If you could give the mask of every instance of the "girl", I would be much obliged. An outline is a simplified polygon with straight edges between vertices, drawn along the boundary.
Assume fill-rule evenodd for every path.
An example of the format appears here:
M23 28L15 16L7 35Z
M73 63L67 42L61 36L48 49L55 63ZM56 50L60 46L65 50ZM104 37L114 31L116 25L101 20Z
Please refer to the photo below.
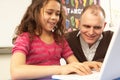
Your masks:
M16 35L17 35L16 39L14 41L14 46L12 50L11 69L11 76L13 80L16 79L36 79L49 78L48 76L54 75L57 74L63 74L76 73L82 75L88 74L91 73L90 68L87 66L83 65L83 64L78 62L78 61L73 54L73 53L68 45L68 44L64 38L64 28L65 30L64 23L62 7L60 0L32 0L32 2L30 6L28 8L21 22L16 31ZM63 57L65 59L68 64L66 65L61 66L60 63L60 59Z

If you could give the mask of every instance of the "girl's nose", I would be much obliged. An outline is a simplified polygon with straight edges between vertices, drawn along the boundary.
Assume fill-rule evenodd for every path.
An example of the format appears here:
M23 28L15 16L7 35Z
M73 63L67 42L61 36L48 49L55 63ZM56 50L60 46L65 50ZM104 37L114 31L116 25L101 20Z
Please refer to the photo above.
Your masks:
M51 19L57 19L58 16L56 14L52 14L54 15L51 15Z

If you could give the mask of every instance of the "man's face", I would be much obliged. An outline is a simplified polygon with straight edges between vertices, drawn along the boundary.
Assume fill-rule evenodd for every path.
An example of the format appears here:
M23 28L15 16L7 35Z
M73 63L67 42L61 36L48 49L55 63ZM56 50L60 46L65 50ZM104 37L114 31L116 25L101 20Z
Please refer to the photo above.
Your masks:
M96 14L93 14L89 8L86 12L85 10L85 12L81 17L80 22L80 26L79 26L81 34L81 36L85 41L85 42L89 44L89 46L93 45L99 38L101 35L103 31L105 26L105 22L104 17L100 11L97 11L100 13Z

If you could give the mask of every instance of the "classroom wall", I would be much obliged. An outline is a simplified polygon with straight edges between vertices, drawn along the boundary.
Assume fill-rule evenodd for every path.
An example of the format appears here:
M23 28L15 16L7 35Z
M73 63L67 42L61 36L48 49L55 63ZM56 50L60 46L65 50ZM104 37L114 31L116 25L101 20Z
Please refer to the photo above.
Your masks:
M13 1L5 0L0 0L0 33L1 37L0 42L0 47L9 47L13 46L12 44L12 40L14 33L14 31L17 25L20 23L21 19L23 16L25 12L27 7L31 2L31 0L11 0ZM100 4L104 9L106 13L106 20L107 24L107 28L108 30L109 26L113 26L112 27L117 25L118 24L118 20L120 16L120 7L118 2L116 1L118 0L100 0Z
M0 36L1 34L0 43L0 65L1 63L0 68L0 80L11 80L10 75L10 64L11 52L10 50L12 46L13 46L11 42L12 42L12 39L15 28L20 22L21 19L25 11L27 6L29 5L31 0L0 0Z
M2 37L0 40L0 47L9 47L13 46L12 44L12 40L14 33L14 31L16 27L20 22L20 21L23 16L28 5L30 4L31 0L19 0L21 1L17 0L11 0L13 1L5 0L0 0L0 34ZM109 19L110 14L108 13L110 13L109 8L109 0L100 0L101 5L104 7L107 14L107 18L106 18L108 22L109 23L110 23L109 21L110 17Z
M1 55L0 53L0 65L1 63L0 68L0 80L11 80L10 73L10 62L11 54L9 52L8 54L6 53L7 54L2 53Z
M19 24L22 17L25 11L27 6L29 5L31 0L0 0L0 33L1 37L0 42L0 47L9 47L7 46L11 47L12 45L11 41L12 43L12 39L14 32L14 31L17 25Z
M109 29L110 19L110 3L109 5L110 1L108 0L100 0L100 4L105 11L106 15L106 24L107 22L105 30L108 30Z
M110 30L114 31L118 28L116 27L119 27L120 23L120 8L118 0L99 0L101 1L101 5L104 9L106 14L106 21L107 23L106 30L110 29Z
M28 4L30 4L30 1L32 0L0 0L0 34L2 37L0 39L0 47L4 47L5 45L5 47L12 46L11 41L14 31L15 27L19 24L20 21L24 11L25 11ZM3 54L5 53L0 53L0 64L1 62L0 71L0 80L6 80L10 79L10 69L9 71L10 66L10 62L11 54L9 53ZM107 24L107 28L108 28L111 22L110 14L110 10L109 0L100 0L101 1L101 5L105 10L107 16L106 18ZM111 1L115 1L113 2L112 3L112 7L113 5L116 6L115 5L117 6L112 9L115 11L116 11L116 13L113 13L112 12L112 16L114 16L114 14L116 14L117 17L120 16L120 14L117 14L120 13L120 8L118 8L119 4L117 4L117 0L110 0ZM63 61L65 60L61 61L62 64L66 63ZM116 22L116 21L113 20L113 22ZM115 23L112 23L112 24L113 25ZM117 23L119 21L118 19Z
M23 16L27 7L31 2L31 0L11 0L13 1L5 0L0 0L0 34L2 37L0 40L0 47L9 47L13 46L12 44L12 40L14 33L14 31L17 25L20 23L21 19ZM117 24L114 22L119 22L116 20L120 17L117 17L120 15L116 13L119 12L120 14L119 9L120 11L120 7L118 7L119 5L117 2L117 0L100 0L100 4L105 10L106 14L107 30L111 25L112 24L112 26L116 26L114 25L113 24ZM112 10L111 12L111 8L110 6L112 6ZM110 4L111 1L111 5ZM114 15L115 14L117 15Z

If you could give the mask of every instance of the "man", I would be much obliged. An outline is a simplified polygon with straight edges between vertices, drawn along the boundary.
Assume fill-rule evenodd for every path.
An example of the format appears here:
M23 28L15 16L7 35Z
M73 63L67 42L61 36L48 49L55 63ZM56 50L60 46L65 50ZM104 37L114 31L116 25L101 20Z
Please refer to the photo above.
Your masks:
M70 46L73 51L75 56L76 56L79 61L85 63L87 65L95 65L97 67L96 63L97 63L101 64L103 61L107 50L112 37L113 33L112 31L104 31L105 25L106 25L105 18L105 13L103 9L103 8L98 5L90 5L86 7L85 7L82 12L80 17L79 26L79 30L68 33L67 38L66 38Z

